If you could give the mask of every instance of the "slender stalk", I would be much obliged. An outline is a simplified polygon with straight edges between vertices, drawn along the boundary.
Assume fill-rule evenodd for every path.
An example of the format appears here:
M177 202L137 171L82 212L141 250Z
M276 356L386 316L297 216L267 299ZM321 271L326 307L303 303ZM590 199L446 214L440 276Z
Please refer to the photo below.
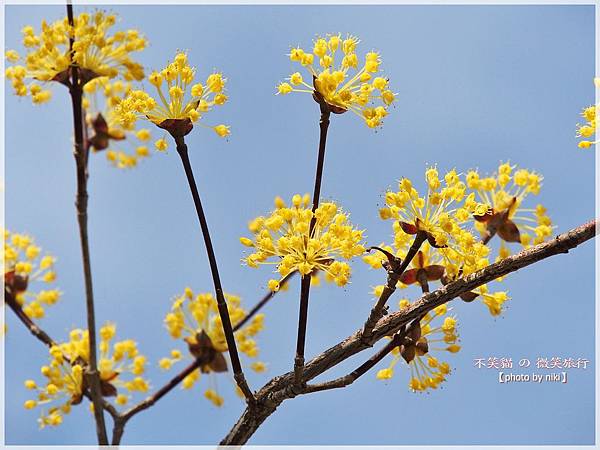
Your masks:
M304 394L346 387L351 384L367 372L378 363L395 348L401 345L406 335L405 329L403 328L397 332L387 344L364 363L362 364L349 374L330 381L311 385L307 385L303 392Z
M239 387L245 396L247 401L252 404L255 400L254 396L247 383L241 365L238 353L233 330L219 275L217 263L211 239L208 226L189 159L187 146L184 141L183 137L175 138L177 147L177 151L181 159L195 206L200 224L209 262L214 285L219 313L223 328L233 369L234 377Z
M405 258L401 261L392 255L385 252L389 260L387 281L380 297L370 312L369 316L363 327L362 334L364 340L369 340L372 335L373 330L377 323L385 314L385 306L388 300L395 291L398 281L426 239L426 235L420 232L415 235L414 240Z
M76 163L77 185L76 206L83 265L86 301L87 319L87 324L89 336L89 365L86 371L86 376L89 382L94 411L98 441L99 445L108 445L108 441L102 405L102 398L99 374L97 366L96 333L93 288L87 222L88 218L87 213L88 200L87 183L87 156L84 141L83 128L82 89L79 80L78 67L71 64L71 80L69 88L72 104L74 131L74 155ZM73 4L67 3L67 11L69 23L73 28ZM70 50L73 46L73 38L70 37Z
M402 326L399 330L386 345L368 360L349 374L330 381L317 384L309 385L304 389L303 394L316 392L346 387L351 384L377 364L395 348L403 344L404 339L407 334L406 326ZM429 293L429 285L425 271L419 271L418 281L424 294ZM409 332L411 326L416 326L421 321L422 316L415 319L408 328Z
M15 299L14 296L5 290L5 302L11 309L17 317L25 326L31 333L36 338L50 348L56 344L51 337L43 330L37 326L29 316L27 316L21 307Z
M114 424L113 433L111 441L111 445L119 445L124 432L126 423L136 414L151 407L158 401L172 390L190 374L200 367L200 360L195 360L174 377L167 383L152 395L131 408L117 417Z
M274 291L270 291L248 312L244 318L233 327L233 331L235 332L242 328L251 318L255 315L278 293ZM280 288L284 286L297 272L291 272L282 279L280 283Z
M304 356L308 310L311 274L302 275L301 286L299 316L296 353L294 365L295 380L296 384L300 384L305 360ZM327 133L330 121L330 112L326 106L321 103L321 115L319 124L320 128L320 134L317 165L315 179L314 191L312 199L312 208L313 216L311 219L309 227L309 238L312 237L316 223L316 217L314 214L318 207L319 203L323 172L326 145Z

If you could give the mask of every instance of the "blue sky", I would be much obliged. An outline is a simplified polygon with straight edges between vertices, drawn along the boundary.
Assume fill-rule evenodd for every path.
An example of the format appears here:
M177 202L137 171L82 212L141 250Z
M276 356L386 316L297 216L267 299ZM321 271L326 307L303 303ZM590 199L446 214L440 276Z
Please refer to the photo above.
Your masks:
M315 35L335 31L360 36L359 54L376 48L383 56L383 68L399 98L381 130L372 131L350 114L332 117L321 196L341 203L372 244L391 240L391 226L376 214L385 190L403 176L421 181L426 164L437 164L440 169L493 171L501 160L539 171L545 176L542 192L531 204L544 203L559 232L569 229L594 217L594 154L577 148L574 132L581 108L593 102L594 51L594 6L117 6L121 27L139 27L152 43L138 58L149 69L159 69L181 48L202 77L217 68L227 76L230 102L206 120L232 124L232 137L221 141L209 130L198 128L189 136L188 145L212 234L225 290L241 295L248 306L264 294L270 269L251 269L239 264L244 250L237 239L246 233L247 221L270 210L274 196L312 191L318 134L318 107L308 95L273 96L276 84L296 69L285 55L293 45L309 47ZM298 398L283 404L250 441L255 444L586 444L594 443L594 245L588 244L512 275L504 283L512 299L503 317L494 320L481 303L452 302L459 319L462 351L450 358L455 371L441 390L419 396L408 391L408 371L397 370L392 381L376 381L372 371L349 388ZM130 172L110 168L102 155L93 155L90 164L90 234L98 321L116 320L120 337L138 339L141 349L154 364L148 373L155 388L169 379L154 363L174 346L161 323L173 296L189 285L196 291L211 291L212 284L191 199L176 152L155 155ZM12 95L6 84L6 224L10 230L30 232L44 248L57 255L58 285L66 294L41 323L56 339L64 339L71 327L85 327L82 275L74 206L75 178L69 96L57 85L51 103L37 107ZM225 375L216 380L226 405L218 410L201 396L208 378L190 392L177 389L153 408L134 418L127 427L123 444L213 444L223 437L244 408L234 394L232 381ZM37 376L48 352L7 313L9 330L6 340L6 440L8 444L94 444L93 420L86 407L75 408L60 428L37 430L37 413L21 407L28 396L22 381ZM310 358L353 332L362 324L373 302L369 287L383 282L383 274L355 261L352 283L342 289L328 285L312 291L306 353ZM269 363L268 373L247 375L254 389L292 367L296 335L299 282L268 305L265 331L260 335L261 359ZM498 384L495 372L474 369L473 359L492 357L582 357L593 361L590 369L571 371L568 384ZM64 16L64 9L57 6L6 6L6 47L20 49L19 29ZM326 374L329 379L349 371L369 356L365 352Z

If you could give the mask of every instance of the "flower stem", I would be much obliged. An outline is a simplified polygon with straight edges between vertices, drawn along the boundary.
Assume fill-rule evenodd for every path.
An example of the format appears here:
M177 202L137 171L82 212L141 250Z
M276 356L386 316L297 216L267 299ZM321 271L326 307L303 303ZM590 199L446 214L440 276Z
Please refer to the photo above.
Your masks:
M389 264L387 281L382 293L374 307L371 310L368 318L363 327L362 336L364 340L370 339L374 328L377 323L386 313L385 306L387 301L396 290L396 285L401 276L419 250L421 246L426 239L426 233L418 232L415 237L411 246L405 258L400 262L399 258L390 259Z
M108 441L104 417L99 373L97 366L96 335L93 288L87 222L87 208L88 204L87 181L88 176L87 167L87 156L84 143L83 128L82 87L79 81L78 67L71 64L71 81L69 89L72 102L72 106L74 129L74 157L76 162L77 184L76 206L83 265L87 316L87 323L89 338L89 364L86 375L89 381L91 395L94 411L98 441L99 445L108 445ZM72 4L67 2L67 11L69 26L74 27L73 9ZM73 38L70 38L70 50L73 46Z
M308 310L311 274L302 275L301 282L300 303L298 329L296 355L294 363L295 384L300 385L302 381L302 375L305 361L304 356ZM320 137L316 172L314 190L312 201L312 209L313 215L310 222L309 229L309 239L312 237L316 223L316 216L314 215L319 205L325 154L327 133L330 121L330 113L326 106L321 105L321 115L319 124L320 128Z
M214 285L219 313L223 328L232 365L235 380L249 403L252 404L255 400L254 396L247 383L242 370L231 322L219 275L217 263L206 219L189 159L187 146L184 141L183 137L175 138L177 147L177 151L181 159L195 206L204 240Z

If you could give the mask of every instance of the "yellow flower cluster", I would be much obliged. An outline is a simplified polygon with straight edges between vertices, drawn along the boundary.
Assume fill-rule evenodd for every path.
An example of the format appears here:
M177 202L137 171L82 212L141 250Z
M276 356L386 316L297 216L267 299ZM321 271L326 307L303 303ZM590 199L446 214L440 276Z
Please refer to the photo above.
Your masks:
M497 316L501 314L503 309L504 303L509 299L508 295L506 291L501 291L493 293L490 293L487 285L483 285L471 291L477 295L488 308L491 315L493 316Z
M600 105L591 105L591 106L584 108L581 114L585 121L585 125L577 124L576 137L583 138L578 145L581 148L586 149L598 143L598 140L592 141L596 133L596 126L600 108ZM600 88L600 77L595 77L594 82L596 88Z
M446 380L446 376L450 373L450 365L446 362L442 362L430 353L437 351L442 352L457 353L462 348L457 344L458 340L456 328L456 317L448 315L449 310L445 304L437 307L425 315L418 326L408 333L405 343L392 351L393 359L387 368L379 370L376 377L382 380L393 378L395 365L402 359L409 365L411 372L409 387L414 392L435 389ZM399 302L400 309L408 307L410 303L406 298ZM434 326L433 322L438 322Z
M37 407L43 408L39 422L41 427L61 425L64 415L68 414L73 406L81 403L85 392L88 388L84 374L89 363L89 336L87 330L75 329L69 333L69 341L50 347L50 363L41 368L41 374L46 378L45 385L39 385L33 380L25 381L25 388L37 392L36 398L26 401L24 405L28 410ZM100 328L99 358L98 365L101 382L101 390L103 397L114 397L116 405L124 405L128 402L131 392L146 392L149 388L148 382L142 377L146 364L146 357L139 354L136 342L132 340L116 341L110 348L116 332L115 325L109 323Z
M164 322L172 338L184 340L192 357L200 361L200 367L185 378L182 383L183 388L188 389L192 388L199 379L202 373L219 373L228 371L227 363L225 356L228 350L223 328L216 300L212 293L202 293L195 295L191 288L186 288L183 294L175 298L171 310L165 317ZM254 338L264 327L264 314L257 314L243 326L236 330L236 326L245 318L247 313L241 306L241 297L229 294L225 294L232 326L234 327L236 343L239 351L250 358L256 358L260 351ZM158 363L161 368L167 370L171 368L173 364L183 359L182 352L178 350L173 350L169 357L162 358ZM217 406L222 406L223 400L214 390L209 389L205 393L205 397ZM262 372L267 369L264 363L255 361L250 366L257 372Z
M508 163L503 163L499 165L497 173L489 177L482 178L477 171L469 171L466 176L468 188L474 191L482 202L486 203L489 207L488 211L484 214L475 213L475 226L481 233L486 242L497 234L505 242L513 242L520 243L524 246L541 243L552 234L552 222L546 213L546 209L540 204L535 209L522 207L522 203L529 194L539 194L543 177L538 173L524 169L517 169Z
M287 94L291 92L301 92L313 94L318 102L325 102L333 113L342 113L350 110L363 119L368 126L374 128L380 126L389 106L394 102L396 95L389 89L388 78L379 75L381 59L377 52L367 52L364 63L360 69L356 48L359 40L351 35L342 40L340 33L317 38L314 42L312 53L306 52L301 48L293 48L289 55L291 61L296 62L307 68L312 80L307 83L299 72L293 73L287 80L278 86L278 94Z
M363 238L363 231L355 229L348 221L348 216L333 202L322 202L313 215L310 205L310 199L307 193L304 197L297 194L292 197L292 204L289 208L280 196L275 198L275 210L267 217L260 216L249 223L249 229L254 235L253 239L245 237L239 238L242 244L255 249L254 253L247 256L244 260L249 267L256 267L260 264L276 264L279 274L282 278L294 271L304 275L322 271L328 281L333 281L339 286L344 286L349 280L351 272L349 264L338 259L349 260L364 253ZM279 290L279 281L271 280L268 287L274 291ZM313 233L309 236L310 223L314 216L315 222Z
M83 105L86 111L86 121L93 134L88 140L93 152L105 151L106 158L113 167L122 168L131 168L137 166L138 162L150 155L148 144L151 139L150 130L143 128L136 130L134 126L128 127L123 126L116 114L115 108L131 90L131 83L118 80L112 82L108 77L98 77L87 83L84 88L84 94ZM124 150L125 144L132 149L128 151Z
M399 278L398 284L399 288L406 288L412 285L418 285L422 280L426 281L430 289L433 282L445 284L489 265L488 259L484 256L475 257L473 262L473 255L486 255L488 250L481 242L472 242L473 248L471 252L464 251L460 253L448 248L435 248L426 242L421 247L409 266ZM464 300L469 302L478 297L488 308L491 315L496 316L501 315L504 302L509 298L505 291L490 293L486 284L476 289L459 296ZM382 263L388 259L382 252L375 252L362 258L363 260L373 268L382 268ZM409 245L407 241L399 244L396 239L397 250L383 244L378 246L400 258L404 258L408 250ZM385 286L379 285L373 288L373 293L376 297L380 297ZM469 254L470 258L463 258L464 254Z
M31 79L41 82L55 81L67 84L69 77L69 67L73 64L79 66L82 84L98 76L105 76L112 79L121 74L126 80L141 80L144 76L143 67L131 59L131 53L143 50L147 43L137 30L118 31L109 36L110 28L115 24L116 16L99 11L91 15L84 12L74 18L74 29L70 26L66 17L50 24L43 20L41 26L41 32L37 34L32 26L27 26L22 29L23 37L23 44L26 49L26 55L23 59L14 49L6 52L6 59L12 63L20 63L6 69L6 77L11 80L15 93L20 96L30 95L34 103L42 103L51 99L51 92L35 82L27 83ZM74 36L72 54L69 49L69 37Z
M161 128L165 129L175 136L183 136L191 131L193 124L214 107L222 105L229 99L224 92L225 80L221 73L213 73L207 77L205 84L199 83L192 84L195 78L196 70L188 64L186 53L180 52L175 56L174 61L170 63L160 72L154 72L148 77L149 81L156 89L158 100L142 90L132 90L116 107L117 116L125 128L131 128L139 118L147 119ZM230 135L229 127L224 125L219 125L211 127L221 138ZM156 148L160 150L166 150L166 144L163 140Z
M33 319L39 319L44 317L45 313L44 307L56 304L62 293L57 289L44 289L36 292L31 289L33 283L38 282L48 284L54 283L57 277L54 268L55 258L47 254L43 257L41 248L35 244L33 238L25 234L12 233L5 229L4 234L4 270L5 292L13 297L22 308L26 315Z
M395 245L401 257L405 256L413 236L421 233L432 247L444 248L443 256L450 261L460 262L462 266L476 266L480 258L485 258L489 250L483 245L479 245L473 235L463 227L473 214L482 213L488 209L486 205L476 202L474 194L466 195L466 186L454 169L444 174L444 182L440 180L437 169L432 167L426 170L425 175L428 189L426 195L421 196L410 180L404 177L399 183L398 192L388 191L385 196L386 206L380 209L379 214L383 220L394 219ZM455 270L459 265L455 264Z

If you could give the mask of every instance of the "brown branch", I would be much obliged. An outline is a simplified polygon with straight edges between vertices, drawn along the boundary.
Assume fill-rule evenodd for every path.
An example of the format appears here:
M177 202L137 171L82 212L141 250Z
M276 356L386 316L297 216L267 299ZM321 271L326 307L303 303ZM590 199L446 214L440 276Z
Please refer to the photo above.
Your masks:
M136 414L151 407L158 401L172 390L190 374L200 367L200 360L196 360L190 364L152 395L134 406L115 419L112 438L111 445L119 445L123 434L126 423Z
M311 274L302 275L301 284L300 300L296 354L294 364L295 380L296 384L300 384L305 360L304 355L308 314L308 308L310 288ZM330 111L326 103L322 102L320 104L321 115L319 125L320 129L320 133L317 164L312 202L312 211L313 215L310 221L308 239L312 237L314 229L316 225L316 218L315 213L319 205L325 155L327 134L330 121Z
M178 153L181 159L197 213L208 257L216 295L218 309L226 340L235 380L246 398L248 403L251 404L255 401L254 395L249 387L244 375L241 365L238 353L234 334L228 310L221 283L215 254L212 243L208 226L189 159L187 146L182 136L175 138Z
M74 155L76 163L77 181L77 187L76 206L82 255L86 299L87 323L89 338L89 363L86 373L90 383L98 441L99 445L108 445L108 441L102 405L102 398L99 373L97 365L96 333L93 290L87 221L87 207L88 203L87 182L88 175L87 168L87 157L83 134L82 86L80 82L78 67L71 63L71 81L69 88L72 104L74 128ZM69 2L67 6L67 14L70 27L74 29L73 5ZM70 53L72 50L74 41L71 35L70 42Z
M488 266L466 277L459 279L423 296L407 308L390 314L378 322L374 328L371 337L365 342L361 329L311 360L305 366L303 382L307 382L356 354L368 348L380 339L395 333L405 325L436 307L493 280L560 253L564 253L593 238L597 231L597 220L592 220L547 242L536 245ZM221 442L221 445L241 445L247 442L264 421L272 414L283 401L301 394L302 391L294 388L294 372L289 372L271 380L256 393L257 407L251 410L247 408L230 431Z
M44 344L49 347L56 345L50 336L35 324L31 318L27 316L21 307L17 302L12 294L11 294L5 290L5 302L11 309L19 319L31 333L35 337L39 340Z
M426 235L422 232L418 232L415 237L403 261L388 252L376 247L370 247L383 252L388 258L386 266L388 274L387 280L381 295L376 303L371 310L369 315L363 327L362 334L365 340L369 340L372 335L373 329L377 323L387 312L385 308L387 301L396 290L396 286L400 278L426 239Z

